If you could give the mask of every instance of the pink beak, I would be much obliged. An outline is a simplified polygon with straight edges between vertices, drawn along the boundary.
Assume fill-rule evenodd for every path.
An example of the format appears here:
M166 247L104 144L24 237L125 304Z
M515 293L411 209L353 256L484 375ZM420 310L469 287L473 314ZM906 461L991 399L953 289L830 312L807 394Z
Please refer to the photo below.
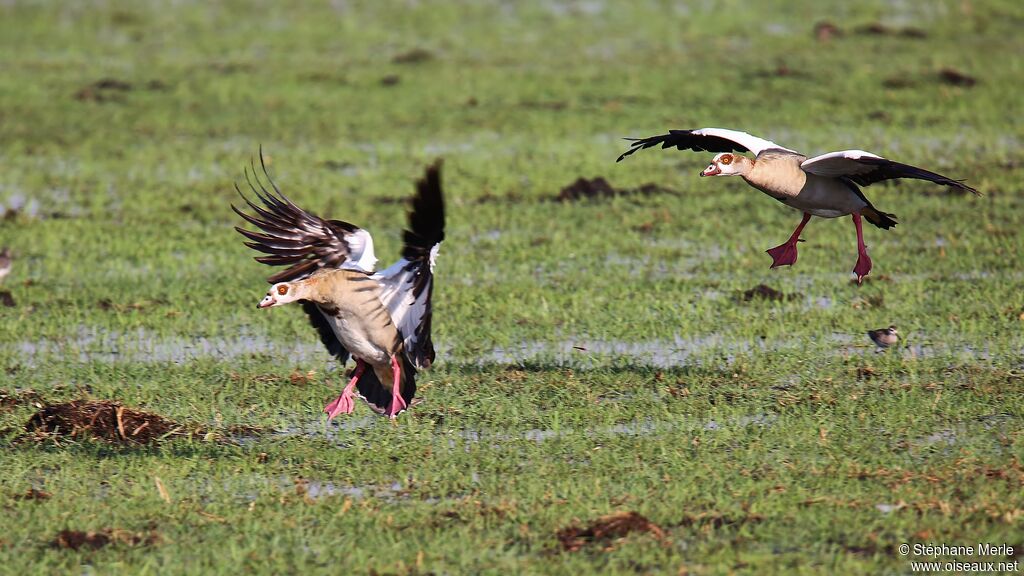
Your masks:
M717 175L721 173L721 169L716 165L713 167L709 167L703 170L700 174L701 177Z
M260 309L272 306L277 303L275 299L268 299L264 298L261 302L257 304L257 308Z

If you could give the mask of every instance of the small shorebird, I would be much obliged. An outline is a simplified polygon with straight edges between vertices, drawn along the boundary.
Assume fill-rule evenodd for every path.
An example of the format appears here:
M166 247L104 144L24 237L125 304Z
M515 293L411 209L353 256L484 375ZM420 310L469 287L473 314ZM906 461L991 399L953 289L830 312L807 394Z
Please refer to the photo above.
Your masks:
M878 347L880 351L887 349L897 344L899 337L896 325L890 325L889 327L872 330L868 330L867 334L874 344Z
M417 369L429 368L435 357L431 329L434 262L444 235L445 220L439 161L428 167L413 199L408 228L403 235L402 258L385 270L374 273L376 260L370 233L344 221L322 219L298 207L282 194L268 174L261 155L261 167L274 192L267 191L252 167L256 186L247 178L250 188L263 205L259 206L238 191L255 215L249 215L232 205L232 209L248 222L261 229L262 233L235 227L238 232L250 240L246 245L269 256L255 257L257 261L271 265L288 265L287 269L268 278L272 286L257 308L269 308L299 301L329 352L344 364L351 354L357 364L343 393L323 409L331 420L339 414L353 412L353 389L376 413L393 418L411 405L416 391L415 376Z
M4 247L0 252L0 281L1 283L10 272L13 261L10 249L9 247Z
M771 268L795 264L800 234L812 215L827 218L851 215L856 229L858 259L853 271L859 283L873 267L863 237L861 218L880 228L889 229L897 224L895 216L877 210L858 187L890 179L907 178L924 180L978 194L977 190L956 180L912 166L892 161L862 150L848 150L833 152L810 158L800 153L743 132L718 128L703 128L694 130L672 130L667 134L633 140L630 149L619 156L619 161L639 150L656 146L718 153L700 176L740 176L750 185L792 208L803 212L803 218L787 242L766 251L774 259ZM752 159L732 152L750 152L756 156Z

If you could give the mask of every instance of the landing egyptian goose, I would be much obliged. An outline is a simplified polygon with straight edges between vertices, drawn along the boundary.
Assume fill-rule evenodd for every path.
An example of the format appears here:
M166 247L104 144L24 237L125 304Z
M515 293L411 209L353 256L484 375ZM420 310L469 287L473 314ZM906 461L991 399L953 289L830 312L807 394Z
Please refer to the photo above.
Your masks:
M803 218L787 242L766 251L774 259L771 268L794 264L797 260L797 243L801 232L812 215L828 219L851 214L857 233L858 259L853 271L859 283L873 267L863 239L861 216L879 228L888 229L897 224L895 216L877 210L858 187L889 179L906 178L920 179L978 194L977 190L956 180L912 166L892 161L862 150L846 150L824 154L809 159L800 153L743 132L718 128L703 128L694 130L672 130L667 134L633 140L630 149L619 156L619 161L639 150L659 145L663 148L675 147L682 150L717 152L710 165L701 172L701 176L740 176L749 184L790 207L803 212ZM756 156L752 159L732 152L750 152Z
M867 335L880 350L884 350L896 344L899 339L897 326L891 324L889 327L872 330L867 331Z
M250 240L246 246L268 255L254 258L264 264L290 266L268 278L272 286L257 308L269 308L299 301L329 352L344 364L350 355L357 361L352 377L340 395L323 409L330 419L353 410L353 388L376 413L393 418L410 406L416 391L415 377L417 369L428 368L436 358L431 336L433 273L435 260L444 235L444 210L439 161L427 168L424 178L419 180L409 216L409 228L403 234L402 258L382 272L373 272L377 261L369 232L344 221L322 219L298 207L282 194L268 174L261 154L261 169L274 192L267 191L252 166L256 186L245 172L249 187L263 205L259 206L237 190L256 215L249 215L232 205L232 209L248 222L261 229L263 234L236 227L237 231Z

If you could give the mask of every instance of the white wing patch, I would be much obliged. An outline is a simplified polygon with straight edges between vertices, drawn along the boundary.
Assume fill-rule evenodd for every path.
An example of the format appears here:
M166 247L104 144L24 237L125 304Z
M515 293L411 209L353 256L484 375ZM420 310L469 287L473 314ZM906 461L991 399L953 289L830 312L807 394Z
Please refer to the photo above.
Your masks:
M429 265L431 273L433 273L435 265L436 258L438 254L441 243L439 242L431 248L429 255Z
M862 150L844 150L820 155L802 162L801 167L806 171L817 175L830 177L849 176L868 173L878 169L877 165L863 164L857 161L862 158L869 158L881 160L886 160L882 157Z
M422 270L404 257L388 268L372 276L381 286L380 298L403 337L406 353L411 358L416 358L417 331L428 310L431 291L433 258L436 254L437 244L431 251L431 271ZM417 299L414 295L413 288L415 283L417 272L431 275Z
M358 229L354 232L345 234L344 239L349 250L349 256L339 268L369 273L373 273L378 260L375 255L372 236L366 230Z
M720 128L702 128L697 130L693 130L691 134L702 136L717 137L726 139L737 143L745 147L756 156L762 151L768 149L779 149L796 153L796 152L770 141L756 137L747 133L738 131Z

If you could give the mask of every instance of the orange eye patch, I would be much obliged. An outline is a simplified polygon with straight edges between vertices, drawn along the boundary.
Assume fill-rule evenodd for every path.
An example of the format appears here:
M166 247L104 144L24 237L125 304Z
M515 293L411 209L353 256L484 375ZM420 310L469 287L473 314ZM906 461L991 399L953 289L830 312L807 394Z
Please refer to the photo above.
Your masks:
M724 155L726 156L722 156L719 160L720 163L727 165L731 164L734 158L730 155Z
M283 295L287 294L288 290L288 286L280 286L276 289L279 295Z

